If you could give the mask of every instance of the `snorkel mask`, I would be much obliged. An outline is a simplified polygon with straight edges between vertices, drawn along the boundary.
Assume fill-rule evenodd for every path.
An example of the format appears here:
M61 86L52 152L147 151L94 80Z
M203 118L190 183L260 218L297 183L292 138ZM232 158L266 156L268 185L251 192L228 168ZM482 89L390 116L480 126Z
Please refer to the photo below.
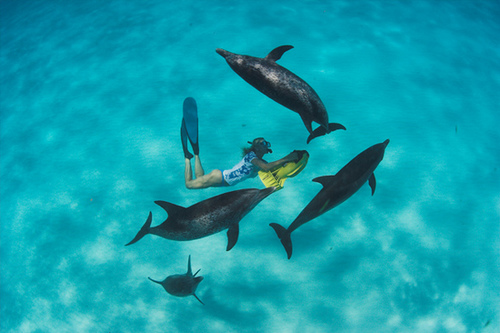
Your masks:
M271 145L271 143L265 140L262 140L260 143L256 143L262 145L267 148L267 152L270 153L272 153L272 150L270 149ZM256 145L255 143L248 141L248 143L252 145Z

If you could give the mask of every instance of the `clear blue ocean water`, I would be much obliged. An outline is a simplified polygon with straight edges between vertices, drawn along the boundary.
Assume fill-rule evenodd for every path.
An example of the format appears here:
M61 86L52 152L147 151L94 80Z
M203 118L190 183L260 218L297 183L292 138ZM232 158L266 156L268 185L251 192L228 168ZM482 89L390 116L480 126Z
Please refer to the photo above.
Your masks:
M500 2L493 0L350 1L124 1L0 1L0 202L1 232L0 255L0 328L2 332L498 332L500 327L500 111ZM273 144L272 161L296 149L306 149L311 155L308 166L300 175L287 181L284 189L267 198L241 221L238 244L226 253L226 232L190 242L177 242L150 235L125 248L152 211L154 226L164 221L166 213L152 202L162 200L185 206L234 189L264 187L257 177L232 187L190 191L184 187L184 162L179 134L184 98L194 96L199 107L201 156L205 169L229 168L241 159L240 148L255 137L263 136ZM314 88L326 106L331 122L342 123L348 131L337 131L306 144L307 132L298 115L261 94L236 75L216 52L216 48L262 57L279 45L294 45L278 63L300 76ZM384 159L376 170L377 188L373 197L367 184L340 206L299 228L292 234L294 253L290 261L269 223L276 222L288 226L321 188L312 178L334 174L362 150L390 138ZM196 290L205 307L193 297L175 298L147 279L185 273L188 255L192 256L192 268L205 278Z

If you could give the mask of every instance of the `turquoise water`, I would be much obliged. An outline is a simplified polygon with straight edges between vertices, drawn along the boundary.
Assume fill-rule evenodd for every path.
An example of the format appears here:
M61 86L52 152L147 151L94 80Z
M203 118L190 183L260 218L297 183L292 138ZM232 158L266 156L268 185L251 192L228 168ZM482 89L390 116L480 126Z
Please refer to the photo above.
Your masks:
M2 332L426 332L498 332L500 325L500 132L497 125L500 119L500 2L492 0L408 1L212 1L4 1L0 1L1 223L1 304L0 327ZM272 142L274 153L267 158L274 161L295 149L307 149L311 156L307 168L241 220L238 244L227 253L225 232L191 242L176 242L149 235L136 244L126 247L152 210L154 226L166 219L166 213L152 201L163 200L186 206L229 190L264 187L257 178L233 187L190 191L184 187L184 162L179 135L183 99L194 96L199 106L201 156L205 169L229 168L240 160L240 148L259 135ZM348 131L337 131L306 144L307 132L298 115L267 98L238 77L215 51L216 47L261 58L278 45L294 45L278 62L307 81L324 101L331 121L343 124ZM299 228L292 234L294 253L290 261L269 223L289 224L322 187L311 179L335 173L361 151L388 138L392 140L376 172L377 190L372 198L368 184L340 206ZM185 273L188 254L204 279L196 290L205 307L193 297L175 298L147 279Z

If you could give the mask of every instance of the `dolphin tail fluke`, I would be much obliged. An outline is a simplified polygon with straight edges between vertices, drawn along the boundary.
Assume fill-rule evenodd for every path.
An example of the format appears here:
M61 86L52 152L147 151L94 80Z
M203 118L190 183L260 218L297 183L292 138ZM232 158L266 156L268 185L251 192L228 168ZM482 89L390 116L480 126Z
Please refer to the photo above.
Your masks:
M291 234L287 229L280 225L275 223L271 223L270 225L275 231L282 244L284 247L288 257L288 259L290 259L292 254L292 249Z
M328 134L329 133L336 130L343 129L341 130L346 130L345 126L341 125L343 124L337 123L329 123L329 130Z
M329 123L328 126L328 131L323 127L321 126L315 129L309 136L307 140L307 144L313 139L317 137L322 136L336 130L341 129L346 130L346 129L342 124L336 123Z
M124 246L127 246L135 243L141 239L143 237L149 233L150 225L151 227L152 218L152 214L150 211L147 220L143 226L134 238L134 239Z

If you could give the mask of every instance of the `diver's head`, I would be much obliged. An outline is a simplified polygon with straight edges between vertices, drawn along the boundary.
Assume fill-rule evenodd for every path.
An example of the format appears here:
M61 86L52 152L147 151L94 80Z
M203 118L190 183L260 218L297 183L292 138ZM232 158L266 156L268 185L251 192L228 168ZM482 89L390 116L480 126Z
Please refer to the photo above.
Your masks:
M268 153L272 153L272 150L270 149L271 145L272 144L264 139L265 138L260 137L259 138L255 138L252 142L248 141L248 143L252 145L251 146L248 151L253 151L258 154L260 151L263 155Z

